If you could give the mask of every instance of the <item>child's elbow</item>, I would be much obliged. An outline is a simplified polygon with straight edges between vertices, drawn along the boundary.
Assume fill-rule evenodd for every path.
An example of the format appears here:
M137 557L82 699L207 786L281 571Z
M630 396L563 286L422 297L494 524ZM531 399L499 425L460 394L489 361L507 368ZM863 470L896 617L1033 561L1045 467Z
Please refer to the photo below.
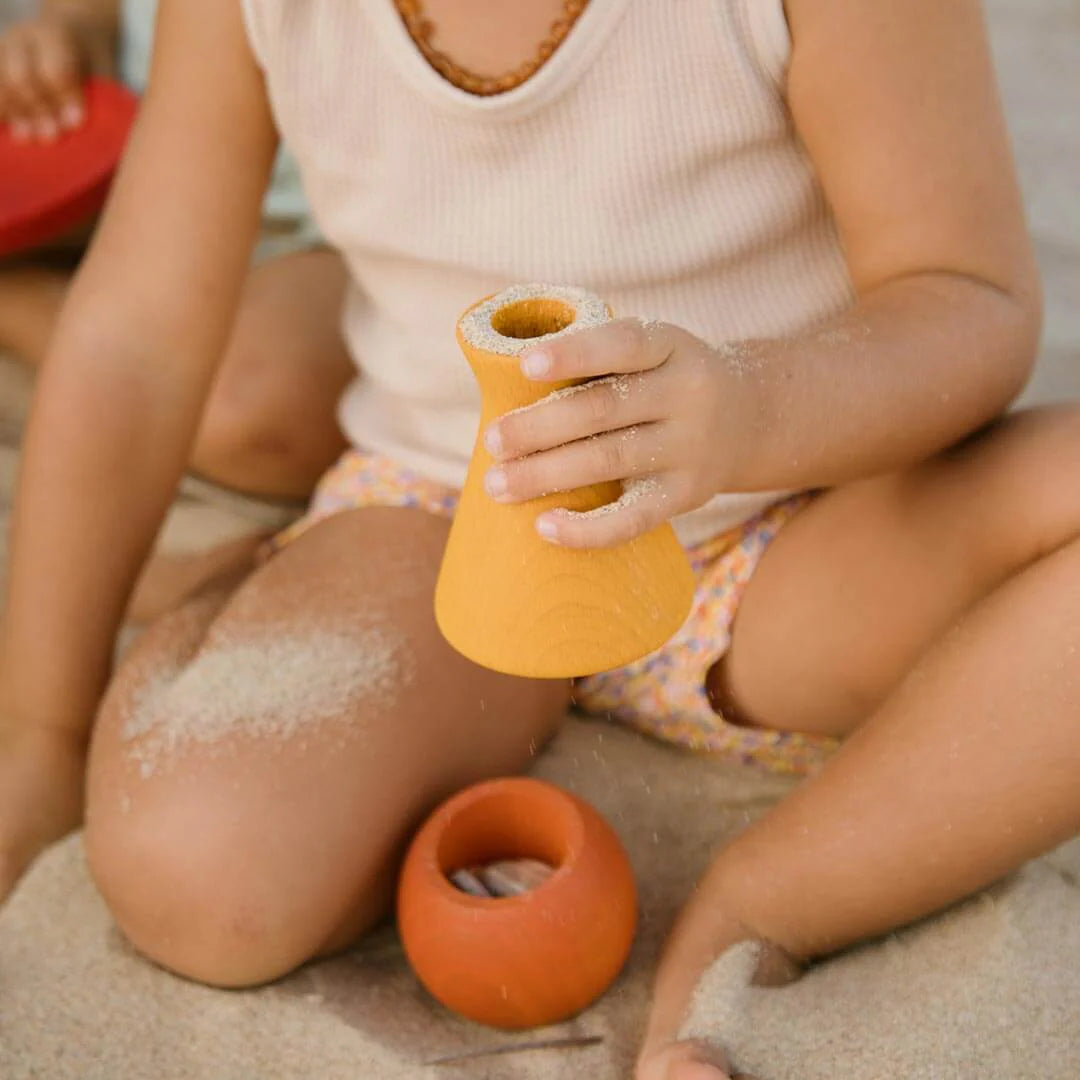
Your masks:
M1044 315L1043 291L1039 271L1032 255L1018 271L1003 291L1002 342L1008 346L1003 351L1002 362L1009 384L1011 402L1024 390L1034 370L1042 334Z
M1025 389L1034 370L1043 327L1043 296L1039 272L1032 252L1026 247L1014 257L998 267L964 272L959 275L980 286L974 293L968 291L969 309L966 318L973 329L984 364L984 387L994 395L996 408L1005 411Z

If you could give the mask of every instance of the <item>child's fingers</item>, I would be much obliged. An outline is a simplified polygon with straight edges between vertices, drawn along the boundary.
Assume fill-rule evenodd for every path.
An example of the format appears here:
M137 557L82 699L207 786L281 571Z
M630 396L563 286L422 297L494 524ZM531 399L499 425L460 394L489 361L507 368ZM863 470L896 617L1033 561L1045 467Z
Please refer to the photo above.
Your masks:
M680 474L668 473L658 476L648 476L627 481L623 495L619 500L588 513L579 513L563 510L548 511L538 516L536 527L541 536L549 541L566 547L582 549L610 547L633 539L664 523L675 514L687 509L685 494L688 485Z
M485 447L497 460L510 460L591 436L660 419L662 405L652 387L649 374L609 376L563 390L532 405L508 414L491 424L484 434Z
M81 89L81 69L78 55L70 35L58 26L45 24L34 38L37 79L47 106L50 119L64 129L73 129L82 123L83 115Z
M27 33L15 29L0 44L0 93L2 93L4 114L16 138L28 138L33 134L36 115L40 109L42 96L33 71L33 54Z
M611 374L645 371L660 366L675 349L681 332L665 323L647 324L637 319L617 319L595 328L565 335L523 353L520 363L523 373L534 380L551 381L591 378Z
M0 115L8 121L16 138L36 137L48 141L57 137L63 129L77 126L83 121L79 61L69 34L59 26L45 23L16 26L0 42Z
M521 502L554 492L572 490L594 484L639 477L663 471L673 465L669 449L672 434L670 424L661 422L629 427L592 438L579 440L490 468L485 478L485 488L490 496L501 502Z

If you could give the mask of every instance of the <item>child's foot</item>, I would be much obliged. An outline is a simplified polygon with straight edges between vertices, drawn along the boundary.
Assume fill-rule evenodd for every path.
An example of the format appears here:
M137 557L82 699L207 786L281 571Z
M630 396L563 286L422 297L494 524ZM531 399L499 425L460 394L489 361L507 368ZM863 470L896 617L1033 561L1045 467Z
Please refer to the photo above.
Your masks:
M45 848L78 826L82 818L85 765L85 750L79 740L54 732L9 730L0 721L0 905L4 902L34 858Z

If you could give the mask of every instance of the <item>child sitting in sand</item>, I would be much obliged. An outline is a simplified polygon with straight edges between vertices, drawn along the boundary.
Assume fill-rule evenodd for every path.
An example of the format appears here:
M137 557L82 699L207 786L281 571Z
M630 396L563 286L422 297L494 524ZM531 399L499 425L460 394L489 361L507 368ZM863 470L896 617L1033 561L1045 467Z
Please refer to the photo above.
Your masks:
M151 87L110 209L66 303L41 380L23 459L1 656L0 845L6 889L39 848L79 822L87 742L86 846L94 876L120 927L144 954L185 976L226 987L262 983L350 942L387 914L402 845L435 802L473 780L525 768L571 703L694 748L812 776L719 854L675 926L659 971L636 1080L717 1080L731 1072L720 1049L679 1041L680 1025L701 972L735 941L763 941L761 979L789 978L803 963L943 908L1068 837L1080 826L1080 487L1080 410L1065 407L1001 416L1030 373L1041 323L1038 285L976 0L686 0L675 6L640 0L320 0L164 0ZM700 575L695 614L669 646L640 664L570 684L519 680L476 668L445 645L432 619L432 587L479 415L475 387L451 335L458 314L483 294L530 281L582 284L627 316L524 352L523 370L538 381L626 374L492 424L490 497L510 501L608 479L649 479L643 497L607 515L545 514L536 525L549 542L585 548L616 543L672 517ZM108 683L116 624L186 461L226 346L280 132L296 153L320 229L345 255L350 275L343 325L359 372L339 408L352 447L322 481L309 515L258 568L237 565L148 630Z
M282 151L263 206L265 230L240 300L235 324L191 454L191 467L204 478L258 495L306 499L317 479L346 446L333 415L351 367L336 320L346 273L338 255L321 246L310 219L292 156ZM82 78L88 72L119 75L130 88L143 94L149 73L157 0L41 0L36 15L0 28L0 124L8 124L14 137L28 141L53 141L83 123ZM56 251L0 266L0 348L36 365L43 357L70 279L70 252ZM306 417L303 425L294 423L298 411Z

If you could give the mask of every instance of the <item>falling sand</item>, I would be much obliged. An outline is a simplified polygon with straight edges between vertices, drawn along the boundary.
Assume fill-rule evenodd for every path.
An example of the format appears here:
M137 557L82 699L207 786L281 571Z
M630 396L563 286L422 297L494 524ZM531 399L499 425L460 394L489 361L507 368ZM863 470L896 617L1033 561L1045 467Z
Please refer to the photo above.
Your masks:
M177 752L193 744L214 745L227 738L271 739L279 742L300 737L321 724L341 716L348 704L359 701L384 707L392 704L401 685L409 680L411 668L401 635L377 623L338 631L322 629L298 633L271 631L236 642L225 642L206 648L183 670L154 674L136 696L122 735L143 776L149 776Z

